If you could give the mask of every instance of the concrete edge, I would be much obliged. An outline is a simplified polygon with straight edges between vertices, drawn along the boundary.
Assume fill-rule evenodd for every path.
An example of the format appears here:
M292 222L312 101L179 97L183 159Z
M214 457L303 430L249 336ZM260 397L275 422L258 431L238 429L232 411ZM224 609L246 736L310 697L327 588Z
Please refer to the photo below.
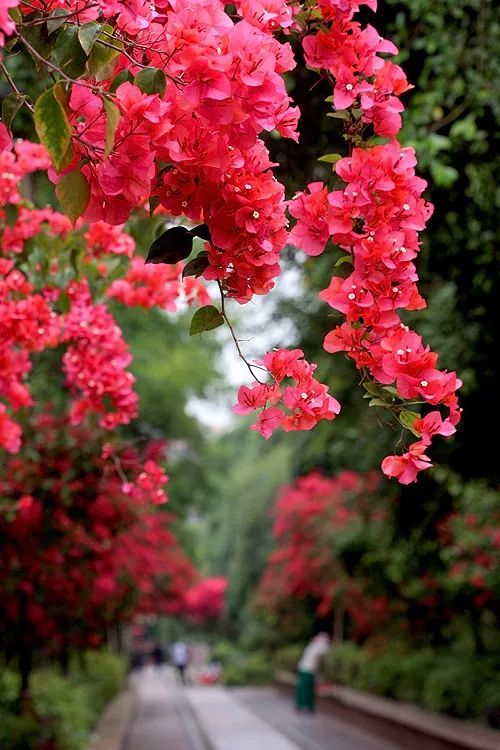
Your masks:
M468 750L500 750L500 732L440 714L433 713L412 704L400 702L356 690L339 685L334 685L320 691L319 695L330 698L339 703L354 709L402 726L418 731L422 734L451 742ZM279 684L290 686L295 684L295 676L288 672L280 671L275 674L275 681Z
M128 733L132 724L136 709L137 699L135 691L132 687L128 686L111 701L106 708L98 721L95 729L92 735L88 750L123 750Z

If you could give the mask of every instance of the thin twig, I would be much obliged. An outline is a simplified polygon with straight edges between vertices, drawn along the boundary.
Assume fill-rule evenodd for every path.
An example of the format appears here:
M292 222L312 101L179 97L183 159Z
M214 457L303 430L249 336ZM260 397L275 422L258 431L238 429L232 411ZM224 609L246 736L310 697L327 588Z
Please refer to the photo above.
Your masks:
M233 340L238 354L249 370L254 379L261 384L265 384L254 374L253 370L254 368L263 370L266 369L256 365L251 365L243 354L237 337L233 327L228 318L225 307L225 298L221 282L217 281L221 297L221 314L230 331Z
M31 113L34 113L34 109L32 105L28 102L24 96L17 87L9 72L5 66L3 62L0 62L0 68L5 76L10 86L17 95L23 99L23 104L28 108Z

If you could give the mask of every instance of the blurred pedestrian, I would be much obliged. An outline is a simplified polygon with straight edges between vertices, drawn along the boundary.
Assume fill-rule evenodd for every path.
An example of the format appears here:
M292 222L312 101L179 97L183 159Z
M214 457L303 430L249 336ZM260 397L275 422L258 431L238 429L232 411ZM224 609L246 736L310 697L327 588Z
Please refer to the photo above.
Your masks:
M159 669L164 665L166 661L166 657L165 652L161 644L157 642L154 647L151 654L155 667Z
M321 658L330 649L330 640L327 633L319 632L308 644L302 654L298 664L298 675L296 691L296 706L297 710L306 710L313 712L315 708L315 677Z
M190 653L189 648L184 641L175 641L171 648L171 659L172 663L177 670L181 682L185 685L186 683L186 670L189 664L190 658Z

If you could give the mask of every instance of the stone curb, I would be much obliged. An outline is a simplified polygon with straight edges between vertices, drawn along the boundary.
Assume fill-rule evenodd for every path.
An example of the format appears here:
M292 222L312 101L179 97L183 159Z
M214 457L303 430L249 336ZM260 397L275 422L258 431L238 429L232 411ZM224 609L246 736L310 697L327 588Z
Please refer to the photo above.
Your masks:
M500 731L489 729L439 714L435 714L408 703L396 701L338 685L324 686L318 690L318 695L329 698L347 707L408 728L437 739L444 740L466 750L500 750ZM275 674L276 683L288 686L295 685L295 676L288 672L280 671Z

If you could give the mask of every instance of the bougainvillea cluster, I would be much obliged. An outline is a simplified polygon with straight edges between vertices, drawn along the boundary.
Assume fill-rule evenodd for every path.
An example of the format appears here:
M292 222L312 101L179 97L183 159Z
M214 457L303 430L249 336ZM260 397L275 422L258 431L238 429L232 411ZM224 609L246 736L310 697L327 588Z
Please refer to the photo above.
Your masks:
M238 395L238 403L232 408L236 414L245 415L261 408L257 422L251 427L268 439L276 428L281 427L286 431L301 430L310 430L322 419L333 420L340 410L340 405L336 399L329 395L327 386L318 382L312 375L317 366L306 361L301 349L292 350L278 349L267 354L257 365L269 373L272 379L271 385L256 381L251 387L241 386Z
M279 0L242 0L233 7L216 0L62 2L17 3L7 0L1 6L0 31L10 47L31 56L38 70L51 72L33 108L14 85L9 127L17 107L31 107L37 132L51 159L49 174L64 210L72 222L89 221L83 256L106 276L106 256L131 257L131 242L112 234L137 208L182 217L203 227L204 248L188 280L187 300L203 304L208 298L197 277L217 281L222 309L205 315L207 330L228 321L223 301L230 296L242 304L271 289L280 271L280 254L288 239L311 256L320 254L330 241L345 252L352 271L346 278L341 269L321 297L347 319L327 335L324 346L330 353L344 351L360 369L373 406L384 407L418 439L399 456L387 456L382 465L385 474L407 484L431 464L426 451L435 435L451 435L460 417L456 394L460 381L455 374L437 368L437 357L407 325L400 313L426 306L417 288L415 261L420 248L420 235L433 209L422 196L426 183L415 174L415 151L397 142L404 107L400 97L411 88L401 68L384 56L398 52L393 44L354 18L362 5L376 11L376 0L308 0L302 3ZM300 39L306 64L332 84L331 102L343 124L348 155L325 155L335 166L336 186L314 183L287 202L283 185L275 179L264 136L298 139L299 112L286 91L285 76L297 64L289 40ZM257 384L241 393L239 410L264 409L256 426L266 437L277 425L289 429L309 429L321 418L331 419L340 409L323 385L313 379L286 386L280 400L289 413L277 407L276 377L269 385ZM124 278L115 280L109 294L127 304L172 306L179 283L174 270L149 270L136 258ZM5 242L16 255L39 228L62 237L69 232L68 221L48 208L29 215L19 206L23 229L10 220ZM0 141L7 149L1 189L4 201L16 205L19 169L32 170L37 160L47 169L46 157L38 146L27 146L34 158L23 160L9 151L6 127L2 127ZM35 288L33 320L42 337L50 334L45 318L58 293ZM117 377L119 391L111 397L118 409L100 414L103 425L128 421L134 408ZM83 392L75 411L102 406L97 393ZM11 449L18 443L15 425L1 429ZM22 351L23 360L9 366L13 373L27 370L30 351ZM70 259L61 256L51 264L62 274ZM296 223L289 234L287 210ZM67 296L67 279L57 288ZM154 264L176 261L155 258ZM424 415L407 407L423 407Z
M133 257L135 242L122 228L100 221L88 226L80 222L78 230L73 230L67 217L51 208L37 209L18 192L21 180L35 170L48 169L50 162L43 146L19 140L12 144L8 142L0 157L0 192L3 198L0 211L2 250L0 261L0 399L0 445L11 453L20 449L21 428L11 413L33 405L27 377L32 366L30 355L63 345L65 349L61 364L67 387L74 397L70 416L74 424L80 424L88 415L97 414L101 426L110 430L133 419L137 413L137 396L134 390L134 378L127 369L132 357L105 299L116 299L128 306L153 307L173 311L181 304L204 303L209 299L205 288L197 278L182 279L183 264L157 269L145 265L141 257ZM108 282L109 264L122 257L122 277ZM75 250L81 259L78 266L69 265ZM90 277L101 280L100 288L93 289Z
M366 636L374 627L383 624L391 614L390 603L385 595L375 595L367 590L363 576L346 563L349 553L349 541L355 533L358 540L379 535L387 510L376 496L377 478L371 474L366 476L346 471L333 478L328 478L317 472L301 477L281 490L273 510L274 520L273 535L275 544L256 595L256 605L285 619L297 607L297 601L307 601L313 604L319 617L332 618L336 609L345 611L351 619L355 634L360 637Z
M225 600L225 596L228 584L228 579L223 576L203 578L188 590L185 597L185 612L190 619L198 623L207 623L212 622L219 618L223 612Z
M401 456L389 456L382 463L383 472L405 484L415 481L418 472L432 466L425 452L435 435L451 436L460 417L456 391L461 384L455 373L436 369L438 356L401 319L399 311L421 309L426 305L416 286L418 278L414 262L420 249L419 233L432 213L432 206L421 196L427 183L415 174L416 158L413 148L403 147L395 138L402 125L400 113L404 109L399 96L410 88L400 67L381 57L380 53L398 53L394 45L381 38L372 26L363 27L352 18L360 3L350 2L320 3L324 22L303 40L305 59L309 65L334 76L333 105L345 117L349 156L334 159L336 174L345 186L341 189L332 190L320 183L313 183L290 203L290 212L297 222L291 233L291 241L310 255L321 255L330 240L348 254L345 259L352 269L347 277L334 276L320 297L345 317L346 321L327 334L324 345L328 353L345 352L363 373L368 391L374 398L373 405L392 409L403 425L419 438ZM407 404L446 408L448 413L444 420L439 409L433 409L423 418L416 412L407 410ZM390 137L386 144L370 146L367 125L377 135ZM365 3L374 9L376 2Z

